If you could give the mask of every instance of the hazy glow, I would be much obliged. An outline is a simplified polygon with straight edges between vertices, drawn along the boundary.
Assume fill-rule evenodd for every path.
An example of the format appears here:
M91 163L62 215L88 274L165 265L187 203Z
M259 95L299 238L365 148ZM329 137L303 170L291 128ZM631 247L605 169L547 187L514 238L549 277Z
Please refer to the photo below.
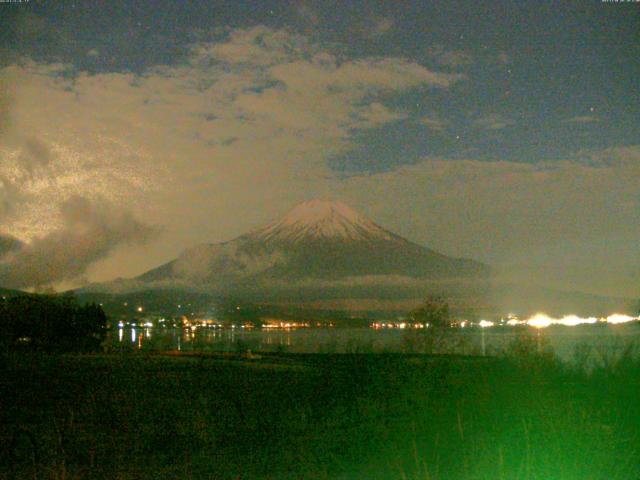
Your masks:
M567 315L554 322L555 323L567 326L576 326L582 324L593 324L597 322L597 318L593 317L583 318L579 317L576 315Z
M607 323L612 324L616 324L625 323L640 319L637 317L633 317L623 314L613 314L608 316L605 320Z
M506 325L511 326L516 326L525 324L535 328L545 328L554 325L560 325L572 327L584 324L596 324L598 321L609 324L619 324L633 321L640 320L640 317L634 317L624 314L612 314L605 318L587 317L580 317L574 314L565 315L561 318L553 318L544 313L538 313L526 320L520 320L514 315L510 314ZM492 326L493 323L482 320L479 324L482 328Z
M554 323L553 319L547 315L543 313L538 313L526 321L527 325L537 328L545 328L549 326Z

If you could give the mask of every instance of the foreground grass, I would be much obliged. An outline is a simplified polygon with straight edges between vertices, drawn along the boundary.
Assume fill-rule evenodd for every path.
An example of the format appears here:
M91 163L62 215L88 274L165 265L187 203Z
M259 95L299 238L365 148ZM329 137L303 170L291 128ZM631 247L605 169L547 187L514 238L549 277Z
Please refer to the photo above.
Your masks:
M149 355L59 356L4 356L0 370L0 478L129 479L191 478L202 479L549 479L640 479L640 362L628 355L587 372L560 364L551 357L523 352L515 356L496 359L397 355L274 355L251 359L215 356L176 357Z

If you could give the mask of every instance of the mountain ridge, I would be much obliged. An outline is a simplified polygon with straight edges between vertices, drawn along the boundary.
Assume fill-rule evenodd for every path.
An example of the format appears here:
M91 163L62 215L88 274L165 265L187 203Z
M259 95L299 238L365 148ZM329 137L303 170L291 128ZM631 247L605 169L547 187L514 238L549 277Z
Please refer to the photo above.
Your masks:
M491 273L489 267L477 261L449 257L405 239L387 230L340 202L313 200L296 206L282 217L227 242L202 244L186 250L174 260L142 274L134 279L143 282L175 280L193 281L199 283L241 283L245 281L296 280L307 278L339 280L344 278L377 275L398 275L431 279L486 277Z
M209 298L227 298L272 305L297 305L303 308L335 309L337 305L345 305L351 310L385 309L399 311L417 305L429 294L443 295L463 311L485 312L530 311L541 309L556 314L605 312L615 307L628 310L628 300L623 298L608 298L576 292L553 291L537 287L497 284L490 267L472 260L449 257L406 239L378 225L340 202L314 200L295 207L281 217L226 242L201 244L187 249L174 259L131 279L120 279L102 284L93 284L81 289L84 294L126 295L152 291L161 296L205 295Z

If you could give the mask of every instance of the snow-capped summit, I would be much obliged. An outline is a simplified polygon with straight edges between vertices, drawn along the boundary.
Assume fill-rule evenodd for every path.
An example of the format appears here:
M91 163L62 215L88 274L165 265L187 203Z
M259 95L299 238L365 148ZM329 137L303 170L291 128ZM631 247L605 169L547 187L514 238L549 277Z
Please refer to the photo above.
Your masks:
M282 217L254 231L248 235L257 240L285 242L297 242L303 240L318 239L333 240L337 239L350 241L378 239L390 240L392 235L342 202L316 199L299 204Z
M227 242L197 245L183 252L178 258L143 274L134 280L147 286L168 284L217 292L226 295L239 295L250 290L254 294L267 297L278 291L297 296L303 291L325 291L338 296L350 295L350 285L361 295L372 295L372 289L381 288L404 289L397 282L471 280L485 278L489 272L487 266L472 260L449 257L405 239L381 227L343 203L335 201L311 200L296 206L282 217L262 227Z

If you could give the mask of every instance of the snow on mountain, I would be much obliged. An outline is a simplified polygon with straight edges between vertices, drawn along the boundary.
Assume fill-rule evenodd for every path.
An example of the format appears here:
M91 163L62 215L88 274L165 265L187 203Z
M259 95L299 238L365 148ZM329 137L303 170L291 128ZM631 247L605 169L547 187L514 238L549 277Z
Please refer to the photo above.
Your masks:
M239 284L268 286L306 282L332 282L360 277L393 278L400 276L433 280L481 278L488 276L488 267L472 260L451 258L409 241L386 230L341 202L312 200L298 205L279 219L228 242L199 245L185 251L175 260L143 274L135 279L144 282L177 282L227 289Z
M338 239L350 241L369 240L373 238L387 240L392 240L392 235L388 232L340 201L311 200L298 205L281 218L270 223L249 234L254 240L272 242L295 242L307 239Z
M182 295L210 295L255 301L310 306L314 308L340 309L336 305L351 305L347 309L372 309L371 304L407 305L402 302L419 300L429 293L445 294L456 302L475 308L500 303L504 311L521 308L547 308L551 311L573 311L586 313L604 305L611 308L622 304L622 300L597 299L568 292L536 291L529 287L520 289L511 287L492 290L490 268L474 260L449 257L403 238L381 227L341 202L311 200L295 207L279 219L228 242L197 245L184 251L178 258L136 277L92 285L83 289L84 294L148 294L152 291L159 299L178 298Z

